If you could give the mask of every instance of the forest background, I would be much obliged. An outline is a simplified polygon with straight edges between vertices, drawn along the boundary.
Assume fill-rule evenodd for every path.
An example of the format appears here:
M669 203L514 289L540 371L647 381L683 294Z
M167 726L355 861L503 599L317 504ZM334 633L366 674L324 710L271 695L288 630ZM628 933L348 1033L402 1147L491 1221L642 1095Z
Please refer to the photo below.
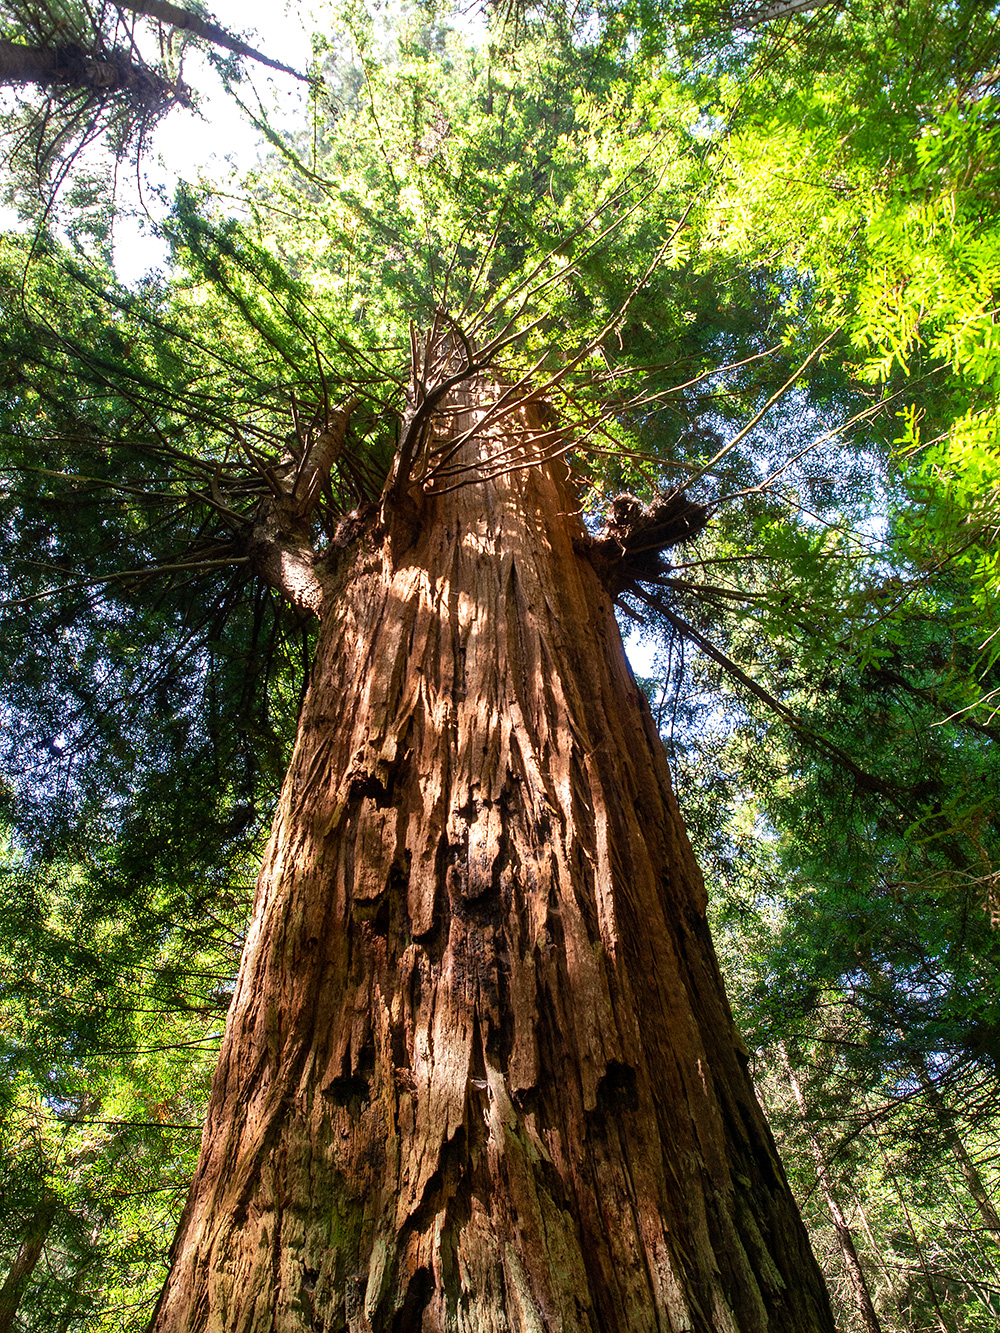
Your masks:
M1000 455L997 442L1000 282L1000 11L969 2L640 3L494 8L471 25L435 8L338 8L315 35L302 122L290 128L253 94L265 68L242 43L130 7L3 4L5 194L19 221L0 242L4 721L0 1328L138 1330L155 1302L190 1175L260 854L293 735L313 633L299 615L248 577L238 533L287 443L343 388L365 400L339 480L346 509L376 488L410 331L443 310L488 329L510 314L507 373L531 376L575 429L572 459L592 530L612 532L632 494L645 504L682 489L707 510L704 530L620 590L622 622L641 630L649 656L642 682L668 748L677 792L710 889L715 937L752 1069L845 1330L992 1330L1000 1317L997 711L1000 706ZM183 83L185 46L200 43L271 149L266 161L222 187L191 181L164 195L145 226L170 258L143 279L117 280L111 253L130 206L126 175L157 193L148 140L157 120L198 96ZM7 59L14 47L64 55L67 44L125 76L20 75ZM237 450L259 470L251 485L228 468Z

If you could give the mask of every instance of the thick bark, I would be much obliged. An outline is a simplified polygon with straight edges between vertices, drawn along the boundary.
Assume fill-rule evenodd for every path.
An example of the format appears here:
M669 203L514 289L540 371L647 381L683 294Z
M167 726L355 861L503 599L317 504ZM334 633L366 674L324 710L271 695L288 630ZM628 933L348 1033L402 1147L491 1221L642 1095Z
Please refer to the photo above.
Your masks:
M368 1330L763 1333L833 1333L827 1297L748 1077L705 923L705 892L683 829L655 725L627 667L609 598L584 554L585 534L560 464L501 471L518 461L519 437L482 431L459 456L496 474L386 508L373 542L345 553L326 579L323 620L310 690L264 866L207 1119L201 1158L153 1327L158 1333ZM438 436L470 425L472 410L433 422Z
M780 1043L779 1048L789 1082L814 1159L818 1180L836 1233L842 1257L854 1294L857 1311L861 1324L868 1333L881 1333L881 1326L876 1312L850 1227L833 1189L822 1145L813 1129L803 1090L790 1060L784 1043Z
M7 1333L12 1327L25 1292L41 1256L55 1218L56 1208L54 1200L49 1199L42 1203L35 1215L28 1233L17 1252L0 1289L0 1333Z

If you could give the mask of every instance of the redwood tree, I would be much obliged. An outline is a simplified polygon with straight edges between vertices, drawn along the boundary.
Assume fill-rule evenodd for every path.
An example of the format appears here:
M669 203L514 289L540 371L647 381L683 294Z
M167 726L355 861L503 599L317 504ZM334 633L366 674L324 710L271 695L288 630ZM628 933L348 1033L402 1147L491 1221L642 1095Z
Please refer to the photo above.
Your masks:
M175 106L192 107L193 92L182 78L184 54L192 41L207 48L230 84L244 77L237 61L244 59L305 81L306 77L197 13L164 0L130 0L94 6L61 0L1 0L0 5L0 88L4 88L4 103L0 111L0 134L4 142L2 190L7 203L15 202L21 214L50 216L76 162L84 179L130 156L135 160L148 147L154 128ZM69 210L64 222L80 226L79 207ZM97 143L105 150L107 161L87 150ZM113 199L92 200L92 206L113 204Z
M830 1329L825 1292L756 1102L704 921L706 902L649 711L627 668L613 612L557 448L561 434L523 393L489 391L449 338L431 342L395 467L378 509L358 518L321 560L304 541L310 504L325 480L307 462L250 542L256 568L322 621L312 679L263 870L206 1125L202 1154L154 1329ZM445 448L447 469L428 465Z

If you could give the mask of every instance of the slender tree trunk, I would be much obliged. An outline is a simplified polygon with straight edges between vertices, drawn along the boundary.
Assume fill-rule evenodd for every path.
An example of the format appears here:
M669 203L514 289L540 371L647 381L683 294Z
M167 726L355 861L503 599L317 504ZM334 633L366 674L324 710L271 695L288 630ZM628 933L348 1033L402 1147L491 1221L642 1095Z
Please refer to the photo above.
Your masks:
M833 1333L827 1296L746 1071L705 922L705 891L689 848L652 718L626 664L610 601L585 555L586 535L561 463L519 468L532 439L551 434L527 408L503 436L483 427L450 464L469 467L462 486L412 487L324 581L322 626L308 698L265 861L206 1125L200 1163L178 1234L171 1274L152 1325L158 1333L303 1333L307 1330L563 1333ZM439 439L482 420L478 394L431 424Z
M921 1274L924 1280L935 1322L940 1333L954 1333L952 1326L945 1318L936 1287L921 1243L903 1192L877 1128L876 1121L865 1112L882 1159L885 1173L895 1193L912 1242Z
M277 70L288 73L305 82L305 77L290 67L275 60L243 42L218 25L185 8L169 3L165 0L116 0L119 7L135 13L156 19L176 29L187 31L215 45L221 46L237 54L246 56Z
M895 1327L903 1331L909 1321L901 1303L896 1278L885 1259L884 1244L875 1235L863 1204L859 1200L858 1211L870 1251L881 1274L887 1291L898 1316Z
M928 1073L925 1063L920 1053L910 1050L908 1057L927 1100L944 1132L969 1193L990 1236L996 1244L1000 1246L1000 1217L979 1171L970 1157L956 1126L954 1113L947 1104Z
M854 1294L858 1315L867 1333L881 1333L881 1327L849 1225L833 1190L822 1145L814 1131L802 1088L788 1055L785 1043L780 1042L778 1047L788 1079L814 1159L818 1179L837 1237L843 1260Z
M766 23L783 19L823 7L834 2L834 0L775 0L775 2L750 9L738 26L749 31Z
M150 103L167 98L187 104L189 91L180 83L172 84L150 67L132 60L125 51L102 47L100 31L95 28L86 45L65 39L36 47L0 39L0 85L34 84L47 89L67 88L84 89L100 95L127 92ZM161 0L119 0L119 7L161 22L305 81L307 77L246 44L219 26L190 11Z
M48 1199L42 1204L34 1215L28 1234L20 1246L0 1290L0 1333L7 1333L12 1327L22 1299L42 1253L56 1214L55 1200Z

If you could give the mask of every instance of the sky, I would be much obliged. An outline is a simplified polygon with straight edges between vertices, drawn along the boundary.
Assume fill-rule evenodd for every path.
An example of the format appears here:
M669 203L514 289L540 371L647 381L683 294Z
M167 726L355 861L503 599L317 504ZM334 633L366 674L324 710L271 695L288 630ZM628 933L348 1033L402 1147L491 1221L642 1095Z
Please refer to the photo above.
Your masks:
M184 61L183 79L198 92L198 111L174 108L156 130L143 169L148 187L158 186L169 201L179 180L207 179L224 190L230 182L259 163L267 152L265 141L223 87L220 78L200 50L192 49ZM321 3L306 6L273 4L260 0L215 0L208 13L221 26L270 57L305 73L311 54L311 32L330 22L329 9ZM115 232L115 267L123 281L131 284L164 261L166 249L144 224L144 210L156 217L163 211L153 187L140 191L132 181L123 182L122 213ZM276 123L293 122L306 108L307 87L298 80L249 60L242 62L246 73L245 95L252 106L257 96Z

